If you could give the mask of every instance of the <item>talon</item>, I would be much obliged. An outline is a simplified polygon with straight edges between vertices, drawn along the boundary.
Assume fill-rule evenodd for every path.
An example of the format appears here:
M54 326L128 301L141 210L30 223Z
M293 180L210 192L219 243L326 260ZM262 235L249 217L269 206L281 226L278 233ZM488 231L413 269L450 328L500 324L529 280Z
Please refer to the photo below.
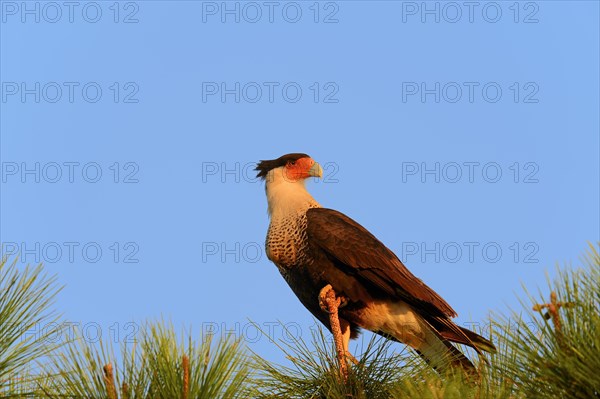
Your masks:
M327 304L327 299L334 300L334 301L337 308L341 308L347 305L348 301L348 298L341 296L336 296L335 292L331 284L327 284L325 287L320 290L319 297L319 305L323 311L329 314L331 313Z
M327 285L321 289L319 295L319 304L322 310L326 312L326 313L330 313L328 309L327 300L327 294L334 289L333 288L330 284Z
M347 297L343 296L338 296L340 297L336 297L340 300L339 308L345 307L348 303L349 301Z

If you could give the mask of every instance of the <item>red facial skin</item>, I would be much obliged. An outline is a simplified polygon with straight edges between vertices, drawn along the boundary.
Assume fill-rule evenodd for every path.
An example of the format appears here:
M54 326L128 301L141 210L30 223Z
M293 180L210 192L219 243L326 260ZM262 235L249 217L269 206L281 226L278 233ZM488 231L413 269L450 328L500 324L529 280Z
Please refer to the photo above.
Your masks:
M310 177L309 172L310 169L315 162L312 158L308 157L303 157L305 158L300 158L294 162L288 162L285 167L285 175L289 180L296 181Z

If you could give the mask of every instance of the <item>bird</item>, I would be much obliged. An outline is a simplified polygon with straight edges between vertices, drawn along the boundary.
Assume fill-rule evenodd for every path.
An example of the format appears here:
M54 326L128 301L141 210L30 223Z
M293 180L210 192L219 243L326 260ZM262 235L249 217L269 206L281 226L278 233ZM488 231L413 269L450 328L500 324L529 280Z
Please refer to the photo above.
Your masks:
M329 293L338 299L339 308L336 309L344 354L351 358L348 348L350 339L357 338L363 328L410 347L438 372L460 369L470 373L475 373L475 366L453 343L463 344L472 347L479 355L484 351L493 353L497 350L491 341L468 329L461 327L451 320L458 314L441 296L410 272L396 255L363 226L339 211L322 207L307 190L306 182L310 177L322 178L323 170L320 164L304 153L291 153L272 160L261 160L256 164L257 178L264 180L270 221L265 242L266 255L277 267L280 273L305 308L331 332L333 323L327 308L323 302Z

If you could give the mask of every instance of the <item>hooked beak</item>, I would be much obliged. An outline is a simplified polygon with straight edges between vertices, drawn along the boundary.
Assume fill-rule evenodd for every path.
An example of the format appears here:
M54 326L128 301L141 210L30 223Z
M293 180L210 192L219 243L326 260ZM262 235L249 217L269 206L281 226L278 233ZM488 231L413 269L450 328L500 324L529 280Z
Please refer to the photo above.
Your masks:
M308 171L308 175L310 176L317 177L322 177L323 173L323 171L319 163L318 162L314 162L314 163L310 168Z

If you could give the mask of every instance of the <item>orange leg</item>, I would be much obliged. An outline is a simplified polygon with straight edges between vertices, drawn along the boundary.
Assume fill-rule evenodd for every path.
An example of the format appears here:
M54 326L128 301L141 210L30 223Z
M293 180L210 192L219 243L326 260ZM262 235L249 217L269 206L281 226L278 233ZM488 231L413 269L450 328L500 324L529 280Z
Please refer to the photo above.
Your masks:
M340 372L345 381L347 380L348 374L348 367L346 359L348 352L348 345L350 337L350 324L345 320L339 318L338 311L343 298L336 297L336 294L331 285L328 285L320 291L319 297L320 305L329 315L330 324L333 335L340 368Z

